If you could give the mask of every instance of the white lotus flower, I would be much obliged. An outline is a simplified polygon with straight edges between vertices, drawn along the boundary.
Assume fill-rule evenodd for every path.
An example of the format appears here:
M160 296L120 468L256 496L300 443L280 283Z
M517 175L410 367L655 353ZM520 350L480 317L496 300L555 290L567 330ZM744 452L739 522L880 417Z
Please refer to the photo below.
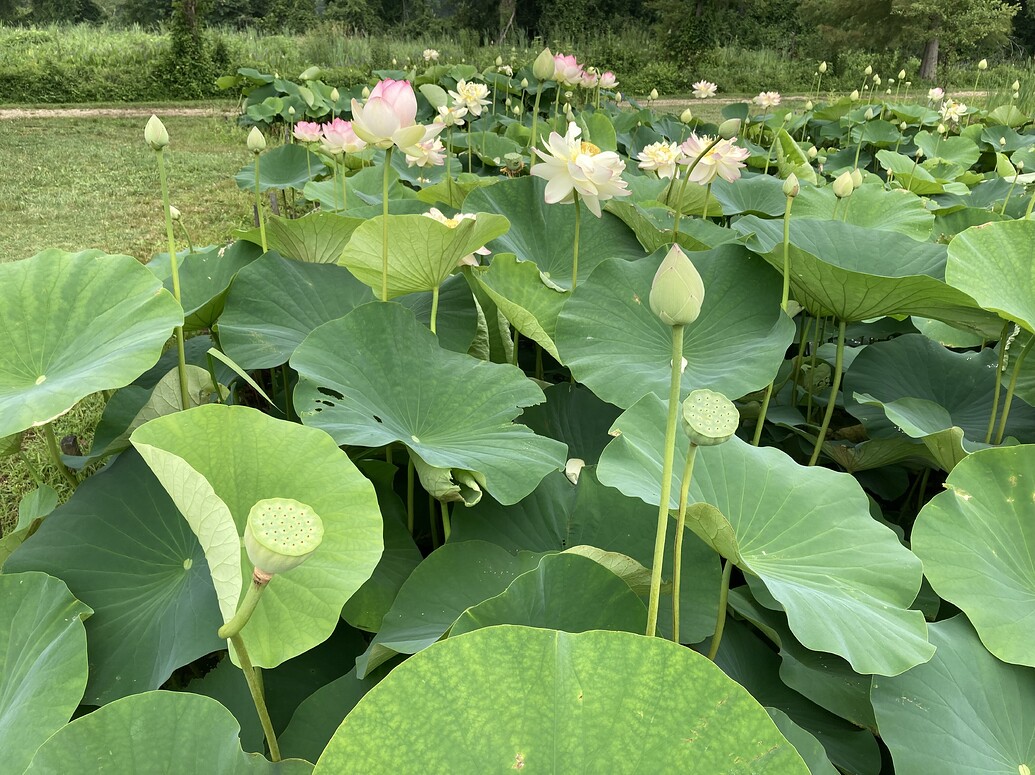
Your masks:
M700 99L704 99L715 96L717 90L717 84L703 80L693 83L693 97Z
M948 98L942 105L940 111L943 121L954 122L958 122L962 116L966 113L967 107L964 103L958 102Z
M576 193L585 201L587 206L594 215L601 218L600 202L616 197L629 196L630 192L621 176L626 165L615 152L604 152L590 142L580 142L581 130L576 123L570 121L565 137L552 131L548 141L544 141L547 151L535 150L543 162L534 167L531 173L546 180L545 201L550 204L573 202Z
M781 101L781 96L778 92L772 91L759 93L753 100L755 104L765 109L773 108L779 106Z
M746 166L744 162L750 154L747 150L735 145L735 137L728 140L721 140L709 149L715 138L693 134L680 146L683 156L682 164L690 165L699 157L701 158L690 172L690 181L703 185L708 185L718 177L732 183L741 176L740 169Z
M439 61L440 54L437 50L429 48L423 51L423 57L426 63L427 62Z
M456 91L449 91L449 95L453 98L454 105L464 106L473 116L481 116L482 108L490 104L488 97L490 92L485 84L469 82L462 79L458 81Z
M675 175L676 168L683 155L678 143L655 142L644 147L637 157L640 161L638 167L645 170L656 171L659 178L670 179Z
M435 122L443 125L447 127L458 126L463 126L465 122L464 119L468 112L467 108L462 105L455 105L447 106L443 105L438 108L439 115L435 118Z
M928 95L928 101L940 101L944 96L944 91L941 87L936 87L929 90Z

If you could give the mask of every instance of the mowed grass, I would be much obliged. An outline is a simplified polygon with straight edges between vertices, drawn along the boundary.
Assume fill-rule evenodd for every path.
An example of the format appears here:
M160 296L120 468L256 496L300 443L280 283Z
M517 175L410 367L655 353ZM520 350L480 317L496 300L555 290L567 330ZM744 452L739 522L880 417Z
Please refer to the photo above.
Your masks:
M143 143L144 118L85 117L0 120L0 262L24 259L50 247L74 251L92 248L131 255L143 261L166 249L159 180L153 152ZM196 246L227 242L235 228L250 224L250 196L237 188L232 176L251 160L245 146L245 133L235 126L233 117L163 117L172 141L167 153L171 195ZM50 460L42 433L26 432L21 455L0 459L0 535L15 526L20 498L37 486L36 476L67 497L69 489ZM56 435L77 434L84 452L88 447L104 402L93 395L54 423ZM178 232L178 250L185 247Z

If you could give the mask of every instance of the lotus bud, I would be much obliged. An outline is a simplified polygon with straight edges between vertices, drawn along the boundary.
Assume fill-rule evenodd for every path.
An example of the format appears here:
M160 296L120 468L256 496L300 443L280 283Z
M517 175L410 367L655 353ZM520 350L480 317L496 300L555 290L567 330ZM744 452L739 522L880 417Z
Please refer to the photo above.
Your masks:
M864 75L869 76L873 73L873 69L872 66L868 65L864 70Z
M906 80L905 85L907 89L910 87L911 87L911 81L907 81Z
M939 123L937 127L937 131L939 134L943 134L943 135L947 133L947 128L945 124L943 123Z
M255 568L270 576L286 572L296 567L309 558L322 542L324 531L322 521L309 505L287 498L263 499L254 504L249 513L244 533L244 542L248 557Z
M813 110L814 106L813 102L809 99L805 104L804 108L806 112L809 112Z
M718 128L718 134L722 139L729 140L737 136L741 128L741 120L736 118L731 118L721 123Z
M915 157L918 159L922 158L925 154L922 148L917 148L916 152L915 153Z
M818 149L814 146L810 146L806 153L809 158L814 160L818 154Z
M534 77L539 81L551 80L555 71L555 67L554 56L549 48L545 48L537 57L534 62L532 69Z
M890 85L894 85L896 81L895 78L889 78L888 80L888 84Z
M181 218L181 214L179 210L174 206L170 205L170 216L173 221L179 221Z
M503 60L501 56L497 56L495 59L495 65L498 67L502 65L503 64Z
M906 71L903 69L901 69L898 74L898 78L900 81L906 78Z
M392 60L392 65L395 66L398 64L397 59L393 57Z
M656 88L652 88L652 89L649 94L649 99L653 101L653 100L657 100L659 96L659 94Z
M859 100L860 96L859 90L853 90L850 95L850 100L854 102Z
M340 98L340 94L337 88L332 88L329 96L332 103L337 103ZM364 87L362 94L362 96L365 100L368 96L369 98L370 91L367 87Z
M296 110L293 106L289 106L288 111L289 116L293 118L296 114Z
M570 114L571 112L571 107L570 103L566 102L565 102L562 107L562 111L566 114Z
M851 171L850 175L853 186L853 189L861 187L863 182L863 178L862 171L857 167Z
M882 81L879 75L874 75L872 80L874 85L877 86L881 85Z
M572 458L567 461L564 469L564 473L566 477L573 485L577 485L582 470L586 464L584 460L580 458Z
M999 138L999 142L1000 146L1005 146L1006 144L1006 138L1002 136Z
M527 78L523 78L520 83L521 88L523 89L527 89L529 85Z
M680 116L680 120L684 123L690 123L693 117L691 110L688 108L682 112Z
M867 108L864 114L864 120L868 121L873 119L875 114L871 108Z
M854 186L850 172L844 172L833 182L832 187L834 194L840 199L846 198L851 195L854 190Z
M623 99L622 93L620 92L616 92L615 95L615 102L617 103L621 103Z
M988 69L988 64L987 59L983 59L978 62L977 68L982 71Z
M1018 171L1018 172L1024 169L1024 162L1020 160L1019 160L1014 163L1014 165Z
M1012 97L1015 101L1016 100L1020 97L1019 92L1015 91L1016 92L1013 92Z
M699 389L691 392L683 402L681 416L681 427L694 446L714 446L728 441L735 433L740 423L740 416L735 405L725 395L706 389Z
M800 191L800 182L792 172L784 182L782 189L785 196L791 198L796 197Z
M169 135L163 123L156 115L152 115L145 126L144 135L145 140L154 151L158 151L162 150L169 145Z
M885 94L887 95L891 95L892 90L889 88L885 90Z
M512 99L508 97L508 98L505 99L505 105L506 107L510 107L512 103Z
M823 61L819 64L818 71L820 73L826 73L828 68L827 62Z
M669 326L686 325L698 319L703 302L705 289L702 278L691 261L678 245L673 245L660 266L653 280L649 298L650 307L656 316Z
M266 147L266 141L264 136L257 126L253 126L247 138L247 146L249 150L256 154L261 153Z
M903 132L908 128L908 124L904 121L903 121L898 125L899 130Z
M1012 83L1011 88L1011 90L1015 92L1019 91L1020 86L1019 81L1020 80L1016 80Z
M519 116L523 113L522 108L520 104L519 104L512 106L512 112L517 116Z

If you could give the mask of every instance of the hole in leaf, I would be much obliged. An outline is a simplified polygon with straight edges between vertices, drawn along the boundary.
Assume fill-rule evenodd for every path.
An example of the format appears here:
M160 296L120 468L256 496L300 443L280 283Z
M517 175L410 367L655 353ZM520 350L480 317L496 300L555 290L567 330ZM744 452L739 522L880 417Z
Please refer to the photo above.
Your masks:
M324 387L317 387L318 391L324 395L340 400L344 400L344 395L341 393L332 389Z

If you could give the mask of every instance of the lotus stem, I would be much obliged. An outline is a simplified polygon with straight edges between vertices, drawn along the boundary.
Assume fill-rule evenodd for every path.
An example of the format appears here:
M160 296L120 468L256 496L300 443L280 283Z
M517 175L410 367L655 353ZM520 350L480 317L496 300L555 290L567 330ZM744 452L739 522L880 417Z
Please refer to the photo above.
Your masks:
M759 415L756 421L756 425L752 439L752 445L757 447L759 444L765 420L774 390L775 378L767 387L761 407Z
M43 478L38 469L23 449L17 454L29 474L34 483L37 487L41 487L45 483Z
M430 322L430 329L433 334L437 334L437 317L439 305L440 291L440 287L436 286L432 291L432 304Z
M682 545L688 501L688 493L697 452L699 446L691 442L686 459L682 478L673 554L673 585L672 594L673 616L673 633L672 638L675 643L680 643L679 632L681 568L682 562Z
M1016 187L1020 173L1021 175L1020 169L1016 169L1013 181L1004 200L1000 213L1001 215L1005 215L1005 210Z
M260 188L260 154L256 152L254 164L255 190L255 198L256 216L259 224L261 245L263 252L267 252L268 246L266 235L264 217L262 206Z
M451 207L454 201L453 196L453 181L451 173L452 136L453 130L451 125L447 132L447 144L445 156L445 171L447 183L447 193Z
M389 186L389 177L393 147L388 147L385 152L382 192L383 198L382 215L383 219L382 228L382 276L381 301L385 303L388 299L388 230L389 198L388 194Z
M451 533L451 528L449 506L445 500L439 502L440 506L443 529L443 535L444 543L448 543Z
M786 314L789 300L790 271L789 270L789 249L790 245L789 230L790 218L794 197L787 195L783 223L783 281L781 303L781 310Z
M341 168L342 166L341 174L342 204L342 210L343 212L347 211L347 173L344 153L341 159Z
M1004 401L1003 409L995 439L995 444L1001 444L1004 436L1014 394L1023 361L1035 342L1035 335L1029 334L1028 340L1019 354L1016 358Z
M281 375L284 394L284 408L285 418L291 420L291 413L292 399L290 387L290 377L288 363L281 364Z
M859 160L861 153L861 148L863 141L864 130L862 128L860 131L860 138L854 159L853 165L853 169L858 169L859 164ZM849 130L849 139L851 134L851 127ZM865 123L860 126L864 126Z
M172 222L171 207L165 166L164 149L156 151L165 218L166 231L171 267L171 274L174 297L179 304L181 299L178 266ZM174 336L176 341L178 358L178 375L182 410L187 410L190 406L183 328L181 324L174 329Z
M846 323L843 319L838 324L838 335L836 351L834 375L831 384L831 390L826 409L813 452L808 464L810 466L815 465L819 457L833 414L836 404L836 398L840 385L842 374Z
M432 545L433 549L440 547L438 529L438 522L435 517L435 499L429 492L428 497L428 512L432 541Z
M414 531L414 510L415 480L415 469L412 457L408 457L407 472L407 523L408 531L412 537Z
M577 285L579 249L580 227L580 198L577 192L573 192L574 199L575 217L574 237L573 246L573 259L572 270L573 274L572 281L572 290L574 291Z
M281 755L274 730L264 698L261 683L261 673L252 665L242 638L238 634L229 638L235 649L270 750L270 757L273 762L281 762Z
M674 325L672 329L672 359L668 408L661 486L661 493L652 568L646 635L652 637L656 634L663 563L669 512L669 502L671 494L671 481L673 466L678 413L680 408L680 399L682 372L682 358L684 325Z
M217 635L222 639L230 639L238 635L250 619L264 591L272 577L256 568L253 572L251 582L237 611L232 619L219 628Z
M768 174L768 170L770 166L770 161L779 137L777 131L773 129L773 139L769 149L763 174Z
M473 155L474 151L471 128L472 121L468 120L466 125L467 129L467 146L468 154L467 165L468 169L467 170L470 175L473 171Z
M708 654L708 659L714 662L722 639L727 615L728 594L733 563L728 559L724 562L720 586L719 605L715 631L713 635Z
M998 412L999 398L1001 390L1002 375L1005 367L1006 359L1006 354L1009 342L1009 330L1012 324L1008 322L1004 324L1000 338L1000 347L994 384L994 391L992 408L985 438L985 443L990 445Z
M802 316L801 331L798 346L794 361L793 376L793 383L792 406L796 406L798 402L798 397L799 381L801 374L801 366L804 360L805 348L807 342L808 332L811 322L804 311Z
M334 211L337 212L343 209L338 206L338 197L339 189L338 185L339 171L339 166L336 159L333 162L333 186L332 184L334 195Z
M543 351L542 346L536 343L535 348L536 355L535 362L535 378L539 380L544 380L543 361Z
M811 349L810 370L810 378L808 388L806 415L806 420L811 421L813 409L813 393L815 373L818 357L818 350L823 339L825 339L826 329L826 317L817 319L815 330L815 338L814 343Z
M68 485L75 491L78 485L78 480L75 476L65 465L61 457L59 445L55 436L52 423L46 423L43 427L49 453L55 465Z
M707 220L708 216L709 204L710 197L711 183L708 183L706 187L705 193L703 210L702 215L702 220Z
M686 186L690 179L692 172L703 157L716 145L720 142L722 138L718 136L691 162L686 171L686 175L681 185L679 193L679 198L675 212L673 228L673 244L677 243L679 222L682 211L682 204ZM708 196L706 194L705 205L707 210Z
M540 81L537 85L532 117L531 136L529 148L530 158L530 162L529 171L533 169L536 162L536 154L534 149L537 147L537 127L541 94L542 90L542 84Z
M1031 216L1034 208L1035 208L1035 190L1033 193L1028 203L1024 216L1024 220L1028 220Z
M515 326L513 333L513 341L511 359L511 364L515 366L519 366L519 352L520 332Z

